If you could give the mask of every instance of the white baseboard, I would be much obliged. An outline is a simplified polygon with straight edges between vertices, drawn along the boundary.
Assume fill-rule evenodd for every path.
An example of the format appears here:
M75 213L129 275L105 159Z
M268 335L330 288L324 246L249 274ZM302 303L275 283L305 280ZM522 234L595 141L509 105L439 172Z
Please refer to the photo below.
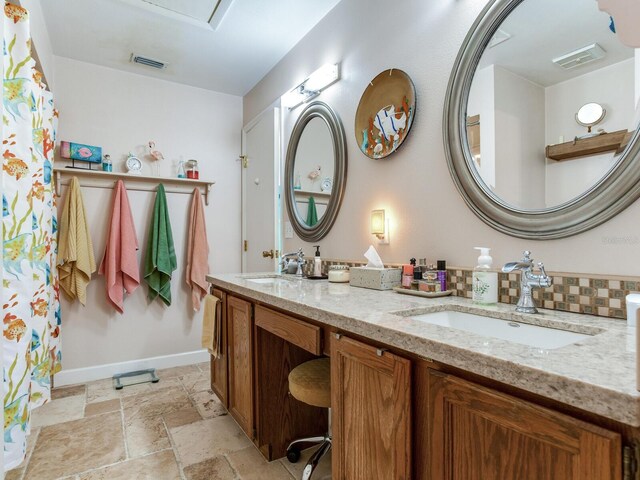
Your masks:
M60 371L54 378L54 384L56 387L75 384L84 383L101 379L110 378L115 374L151 368L161 369L187 365L210 361L210 353L206 350L199 350L197 351L168 355L115 363Z

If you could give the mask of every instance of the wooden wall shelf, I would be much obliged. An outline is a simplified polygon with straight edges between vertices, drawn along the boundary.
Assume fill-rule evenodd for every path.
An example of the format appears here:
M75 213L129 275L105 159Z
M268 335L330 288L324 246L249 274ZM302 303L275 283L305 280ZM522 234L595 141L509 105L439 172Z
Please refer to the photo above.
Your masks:
M191 194L194 187L198 187L204 197L205 204L209 205L209 193L215 182L202 180L195 180L183 178L137 175L118 172L106 172L99 170L93 170L76 168L54 167L56 196L61 196L61 186L68 186L71 177L84 177L80 185L84 187L112 189L117 180L124 180L127 190L154 192L157 184L161 183L172 188L164 188L167 193Z
M630 139L631 133L626 130L622 130L614 132L607 133L596 136L555 145L547 145L545 152L547 158L557 161L586 156L593 155L610 151L618 151L621 145Z

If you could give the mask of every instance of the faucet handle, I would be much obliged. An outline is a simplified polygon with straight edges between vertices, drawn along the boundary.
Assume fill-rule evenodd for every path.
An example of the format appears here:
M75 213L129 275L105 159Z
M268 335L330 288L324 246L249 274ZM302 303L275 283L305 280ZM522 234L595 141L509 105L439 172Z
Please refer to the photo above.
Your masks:
M525 250L523 253L523 257L522 262L532 264L533 262L531 258L531 251Z
M545 268L543 262L538 262L538 268L539 268L542 275L546 277L549 276L546 273Z

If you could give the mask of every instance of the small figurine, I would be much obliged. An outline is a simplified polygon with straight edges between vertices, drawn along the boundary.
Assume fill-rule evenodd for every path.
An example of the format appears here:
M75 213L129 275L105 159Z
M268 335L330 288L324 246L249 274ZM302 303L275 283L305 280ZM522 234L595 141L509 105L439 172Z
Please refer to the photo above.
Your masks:
M149 145L150 150L150 154L156 161L164 160L164 158L161 152L157 150L154 150L155 146L155 142L153 141L149 141L148 145Z
M318 165L317 169L312 171L308 174L308 178L313 182L319 178L321 173L321 167L322 166Z

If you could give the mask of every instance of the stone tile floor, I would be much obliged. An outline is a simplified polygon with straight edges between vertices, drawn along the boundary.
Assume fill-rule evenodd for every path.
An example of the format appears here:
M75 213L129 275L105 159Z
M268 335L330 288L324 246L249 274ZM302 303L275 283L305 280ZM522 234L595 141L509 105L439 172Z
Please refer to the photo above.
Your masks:
M289 480L301 478L302 469L313 448L305 451L299 463L291 464L285 459L267 463L225 410L210 388L208 363L157 370L161 382L129 386L117 392L113 387L111 379L53 389L52 401L35 411L32 418L32 430L28 440L27 457L23 465L6 473L6 480L143 480ZM312 480L330 480L330 454L323 459Z

